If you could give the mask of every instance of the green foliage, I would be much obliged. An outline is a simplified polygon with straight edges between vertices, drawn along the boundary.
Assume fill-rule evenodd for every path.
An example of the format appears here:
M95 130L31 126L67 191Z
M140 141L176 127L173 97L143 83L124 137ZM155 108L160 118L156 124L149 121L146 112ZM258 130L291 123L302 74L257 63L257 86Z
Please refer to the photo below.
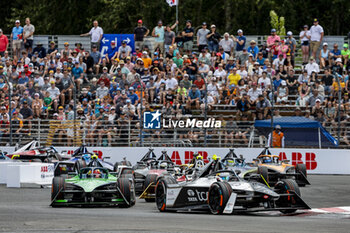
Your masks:
M326 1L318 1L316 5L314 1L300 0L288 1L266 0L179 0L179 30L184 29L186 19L191 19L194 27L199 27L203 21L217 26L218 31L222 34L226 31L235 34L238 29L243 29L245 34L255 35L260 34L269 34L272 25L277 30L279 35L284 35L286 31L299 32L304 24L312 25L312 18L319 18L326 34L339 35L346 35L350 30L350 1L346 0ZM1 17L0 26L6 34L10 33L16 19L20 19L23 24L26 17L30 17L33 24L36 28L36 34L78 34L88 32L92 26L92 21L97 19L105 33L132 33L138 19L142 19L147 27L151 30L156 26L158 20L162 19L164 24L171 24L175 22L175 16L176 8L168 6L165 0L139 0L135 1L125 0L65 0L57 1L33 0L29 2L25 0L18 0L14 1L0 1L0 13Z
M277 35L282 35L282 36L286 35L286 30L284 24L285 26L285 18L283 17L278 18L278 16L274 10L271 10L270 13L271 22L270 20L271 26L272 28L276 29L277 33Z

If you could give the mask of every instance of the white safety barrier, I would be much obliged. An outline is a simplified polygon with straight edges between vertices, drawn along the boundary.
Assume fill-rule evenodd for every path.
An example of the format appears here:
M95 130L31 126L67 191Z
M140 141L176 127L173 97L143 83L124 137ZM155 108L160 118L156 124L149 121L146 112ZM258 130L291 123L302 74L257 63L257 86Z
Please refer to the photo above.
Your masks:
M5 184L9 187L13 187L17 188L21 187L21 184L31 184L44 185L48 185L52 183L52 179L54 175L54 164L50 163L22 162L0 162L0 184Z
M271 153L278 155L283 159L290 160L291 164L305 163L309 174L350 174L350 150L322 149L309 149L289 148L287 149L270 149ZM172 160L178 164L186 163L192 159L193 153L197 152L201 153L204 159L210 158L213 154L223 157L229 152L228 148L174 148L155 147L154 151L157 156L161 156L161 151L166 150L168 155L172 158ZM121 161L124 156L133 164L140 160L143 155L149 150L145 147L92 147L87 149L94 152L100 156L105 157L110 157L109 161L113 162ZM235 148L234 152L238 155L242 155L248 161L252 161L253 158L256 158L263 148ZM70 154L77 148L65 147L56 147L60 151L66 151ZM3 149L3 151L13 152L13 148L8 147Z

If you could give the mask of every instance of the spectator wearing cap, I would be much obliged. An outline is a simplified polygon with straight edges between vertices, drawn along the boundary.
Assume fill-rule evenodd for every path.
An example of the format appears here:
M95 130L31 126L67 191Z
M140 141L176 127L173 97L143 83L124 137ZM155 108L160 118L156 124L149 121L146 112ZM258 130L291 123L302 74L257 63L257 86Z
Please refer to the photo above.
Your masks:
M193 48L193 44L194 28L192 26L192 22L191 20L187 20L186 22L186 26L183 30L182 32L183 40L183 47L184 51L188 51L192 52Z
M3 57L4 57L5 53L5 51L7 51L9 43L8 38L5 34L4 36L2 29L0 29L0 56Z
M256 41L255 40L251 40L250 42L250 46L248 47L247 52L253 55L253 59L256 60L257 58L258 52L259 54L259 49L256 45Z
M305 67L305 69L310 77L313 71L314 72L317 74L320 72L319 66L316 62L313 56L311 56L309 62Z
M58 48L57 50L56 43L54 41L50 41L48 50L47 51L48 54L50 54L50 56L55 56L58 52Z
M124 60L121 60L119 63L119 67L117 67L121 69L121 73L127 75L127 74L131 72L130 71L126 66L125 68L125 64Z
M130 46L128 44L127 46L127 41L125 40L123 40L120 47L118 48L118 52L117 57L118 59L122 59L123 57L123 53L125 58L129 56L130 56L130 54L132 50Z
M232 56L233 56L234 44L233 40L230 38L229 37L229 33L226 32L224 35L224 38L220 40L219 45L220 46L223 48L224 52Z
M236 67L236 61L235 63L236 59L232 56L231 55L228 59L228 61L225 67L226 74L227 73L232 69L235 67Z
M33 119L33 112L31 108L29 106L27 101L23 101L22 108L21 108L19 113L22 115L23 119L22 118L23 124L23 125L28 126L28 135L31 135L32 124L31 120Z
M143 25L143 22L140 18L137 23L138 24L136 28L134 30L134 35L135 47L137 47L141 48L141 50L143 49L143 45L144 37L147 37L149 33L149 29Z
M316 101L320 101L321 105L324 99L324 97L319 94L318 90L314 89L312 92L312 94L308 99L306 102L306 107L314 107L316 103Z
M202 28L197 31L197 42L198 50L201 51L207 46L208 46L208 44L207 35L211 32L207 29L207 25L206 22L203 22L202 24Z
M71 45L67 42L65 42L64 45L64 49L61 50L61 54L62 54L66 53L70 58L72 56L73 50L72 50L68 47Z
M97 46L96 45L92 45L92 50L91 54L90 54L94 61L94 66L95 74L98 75L99 73L100 66L101 62L101 53L97 50Z
M93 73L94 65L94 60L90 54L90 52L89 51L85 51L85 53L83 57L82 58L83 63L87 64L86 65L86 72L87 74L91 74Z
M56 111L57 109L58 103L58 99L60 95L60 90L56 87L55 82L56 81L52 80L50 82L50 87L46 90L48 91L50 95L49 95L53 102L54 108Z
M267 41L267 47L269 50L269 57L270 61L273 55L273 46L276 46L276 41L278 46L278 42L280 41L280 37L277 35L276 30L277 29L271 29L271 34L272 35L268 36Z
M341 50L341 55L343 60L343 64L347 65L346 64L348 63L349 59L350 51L348 47L350 46L346 43L343 45L343 50Z
M309 30L308 25L304 25L302 30L299 35L301 43L302 53L302 57L303 65L307 64L307 63L309 56L309 43L311 36L311 34Z
M275 101L279 104L280 103L284 104L287 103L289 94L289 90L287 86L287 84L285 80L282 80L281 83L282 84L278 86L277 91L277 101Z
M135 64L131 62L131 57L127 57L126 60L125 65L124 66L130 71L134 69L135 65Z
M33 41L34 37L33 37L35 29L35 28L30 22L30 18L26 18L25 22L26 24L23 28L23 38L24 46L28 53L31 53L32 51Z
M84 74L84 72L83 68L79 66L79 62L77 61L76 60L75 65L72 70L72 74L74 77L74 82L76 83L78 91L79 89L80 91L80 86L83 82L83 80L81 78L81 74Z
M106 59L107 57L107 61L109 64L111 60L114 60L117 56L118 52L118 48L116 47L116 43L113 39L111 42L111 44L110 49L109 47L105 55Z
M44 48L42 43L41 42L37 42L39 43L36 43L36 47L33 50L33 54L36 54L37 52L37 57L43 59L41 58L45 58L46 56L46 49Z
M323 39L324 33L323 27L319 25L319 22L317 18L316 17L313 21L313 25L310 29L310 48L312 55L315 59L316 56L316 53Z
M287 34L287 38L285 40L285 44L289 47L289 51L287 53L289 52L291 54L292 60L294 60L296 47L296 41L293 37L293 33L290 31L288 31Z
M328 43L324 42L322 48L319 53L319 54L320 67L321 69L327 67L325 66L329 66L330 51L328 49Z
M135 109L136 111L135 105L133 105L131 100L130 99L126 99L126 103L123 107L123 113L129 116L129 117L133 117L135 114ZM133 95L136 95L137 99L138 98L136 94L134 92ZM136 100L135 101L136 103Z
M259 94L258 101L256 103L256 108L257 116L258 120L270 119L271 115L271 110L270 112L271 106L271 105L270 101L261 94L260 96Z
M221 35L216 31L216 27L213 23L210 28L210 32L207 34L208 46L210 52L214 52L212 51L218 52L219 44L221 37Z
M91 36L91 46L96 46L99 51L100 43L100 42L103 36L103 30L102 28L98 26L98 21L96 20L94 21L93 22L93 26L89 32L84 34L79 35L82 36Z
M242 53L243 53L243 48L244 50L246 42L246 38L243 34L243 30L241 29L240 28L237 32L237 37L233 37L234 42L236 42L236 47L235 56L237 60Z
M238 59L239 65L246 65L246 63L249 59L249 55L250 56L252 57L253 55L248 53L246 48L243 48L243 52L242 53L239 57Z
M10 36L12 40L12 46L14 55L18 57L19 59L20 55L20 52L22 44L23 36L23 27L20 26L20 22L21 21L17 20L15 22L15 27L12 28L11 36Z

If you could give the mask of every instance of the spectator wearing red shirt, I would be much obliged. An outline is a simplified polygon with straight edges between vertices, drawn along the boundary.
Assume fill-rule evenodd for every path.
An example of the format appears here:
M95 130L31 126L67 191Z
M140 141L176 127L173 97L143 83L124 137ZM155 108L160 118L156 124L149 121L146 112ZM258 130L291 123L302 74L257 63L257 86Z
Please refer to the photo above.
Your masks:
M106 76L108 75L104 75L102 74L97 83L97 84L101 84L99 83L104 82L106 87L108 87L109 89L110 85L110 81L108 77Z
M8 43L9 45L8 38L5 34L4 36L2 29L0 29L0 56L3 57L5 52L8 48Z
M198 88L199 90L203 90L204 88L204 83L205 85L203 78L199 75L197 75L197 78L194 82L194 83Z

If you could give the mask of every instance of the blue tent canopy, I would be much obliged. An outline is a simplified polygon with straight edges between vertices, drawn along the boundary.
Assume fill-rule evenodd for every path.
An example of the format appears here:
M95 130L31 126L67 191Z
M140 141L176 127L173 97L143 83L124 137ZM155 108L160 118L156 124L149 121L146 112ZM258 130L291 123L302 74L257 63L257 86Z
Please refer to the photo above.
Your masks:
M320 122L303 117L282 117L278 118L274 118L273 125L280 125L284 134L285 138L285 146L319 146L320 144L324 147L333 147L338 146L338 141L329 133L321 126ZM262 134L267 137L271 131L271 120L256 120L254 125L257 130Z

